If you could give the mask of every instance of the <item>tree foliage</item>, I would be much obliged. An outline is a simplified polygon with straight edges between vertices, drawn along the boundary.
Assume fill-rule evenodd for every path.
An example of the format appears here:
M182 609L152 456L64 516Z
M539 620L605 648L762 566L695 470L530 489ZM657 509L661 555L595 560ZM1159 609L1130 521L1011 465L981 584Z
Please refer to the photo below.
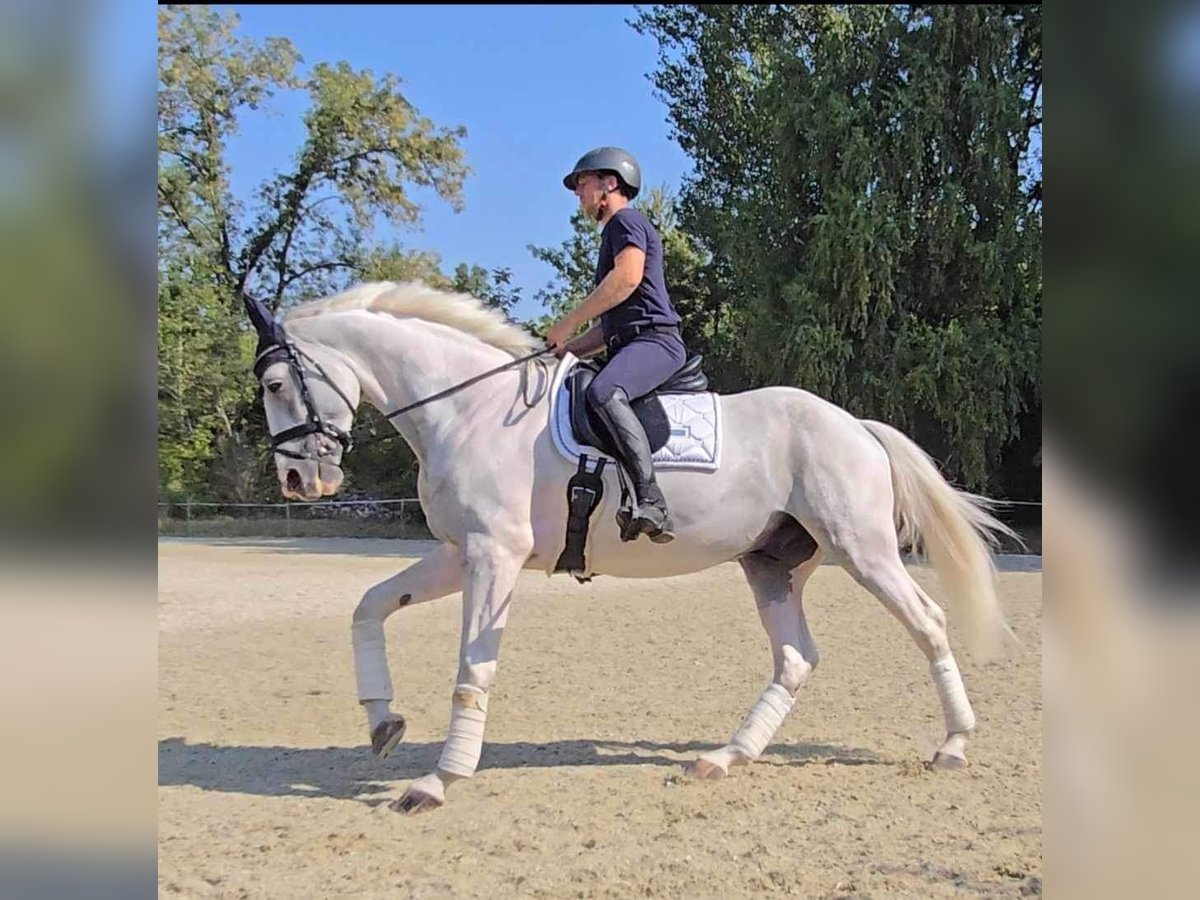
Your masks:
M400 93L397 77L389 74L378 79L369 71L356 71L345 63L317 63L305 79L294 73L300 58L289 40L271 37L263 46L235 38L236 16L201 7L163 8L159 11L159 192L160 238L188 243L208 257L224 288L262 293L276 306L299 291L322 292L337 283L328 273L357 271L362 267L364 239L378 217L393 224L415 225L422 210L410 195L413 187L429 188L457 209L462 207L462 183L468 171L459 141L466 129L438 129ZM307 93L311 104L304 118L306 136L289 169L274 175L260 187L254 209L245 209L230 195L225 157L229 138L237 131L239 113L258 109L276 90L299 89Z
M438 286L467 288L508 311L517 300L506 269L491 273L462 263L451 277L443 274L437 254L381 245L372 238L377 222L405 227L419 224L422 212L414 191L426 190L458 211L463 206L462 185L469 171L460 142L466 129L437 127L406 99L395 76L356 70L344 62L319 62L300 75L301 57L284 37L257 42L237 36L237 16L206 7L159 8L158 156L159 330L158 358L160 491L241 499L272 488L256 479L269 468L264 427L249 367L252 349L240 298L242 290L261 296L276 310L297 299L331 293L361 279L405 280L416 277ZM308 100L303 138L290 163L264 181L250 198L232 195L228 146L244 115L261 110L280 92L302 92ZM372 485L386 468L385 460L359 453L348 465L348 480L361 488ZM398 466L411 483L411 459Z
M714 388L726 393L772 383L809 388L861 416L884 418L909 432L967 487L1019 498L1039 495L1041 264L1041 10L1033 6L665 5L641 8L631 26L658 41L659 61L650 79L695 170L678 193L650 189L635 201L663 236L666 279L690 352L702 354ZM375 239L376 226L416 227L425 195L461 210L467 167L460 141L466 130L436 126L405 98L398 79L335 61L308 66L287 39L247 40L237 34L237 16L202 6L159 8L158 353L160 491L243 499L275 494L261 408L248 370L253 347L238 295L245 289L277 308L363 280L423 280L437 287L468 292L513 316L521 297L510 270L462 262L445 271L441 255ZM243 120L285 93L305 99L303 136L290 159L246 197L231 192L228 147ZM557 273L536 296L549 314L529 326L540 331L592 290L600 228L577 211L562 245L528 249ZM417 463L402 440L360 446L346 466L348 492L411 497ZM393 428L368 409L364 426L386 436Z
M659 64L651 79L668 108L675 137L696 165L679 198L682 225L710 254L745 334L740 356L752 384L785 383L810 389L862 416L880 417L908 430L970 488L996 488L1005 453L1017 453L1016 468L1031 468L1040 413L1041 180L1026 159L1041 123L1041 12L1036 7L762 6L668 6L643 9L631 25L660 44Z

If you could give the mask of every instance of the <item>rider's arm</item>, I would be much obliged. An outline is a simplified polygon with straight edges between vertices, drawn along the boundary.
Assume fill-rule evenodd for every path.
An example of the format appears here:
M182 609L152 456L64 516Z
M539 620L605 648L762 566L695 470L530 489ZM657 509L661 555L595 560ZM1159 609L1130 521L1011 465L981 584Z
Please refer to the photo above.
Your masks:
M605 348L602 326L598 322L582 334L568 342L566 349L578 358L585 358L597 354Z
M580 305L570 312L564 319L573 329L598 317L626 300L642 280L645 263L645 252L635 246L631 245L624 248L615 258L613 268Z

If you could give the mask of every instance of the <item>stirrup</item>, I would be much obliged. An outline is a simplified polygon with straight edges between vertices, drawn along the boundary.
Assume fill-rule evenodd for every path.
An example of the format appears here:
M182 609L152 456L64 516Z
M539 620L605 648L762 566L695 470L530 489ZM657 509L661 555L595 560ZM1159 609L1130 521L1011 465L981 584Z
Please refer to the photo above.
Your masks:
M639 505L639 512L646 511L651 515L641 514L640 519L647 524L643 525L641 530L655 543L667 543L674 539L673 523L662 492L656 482L652 481L644 488L644 499Z
M638 508L636 517L630 507L623 507L616 513L616 520L619 526L621 539L626 542L636 540L641 534L646 534L652 542L662 544L668 543L674 539L673 524L669 513L656 506L645 505ZM661 522L657 522L641 513L643 509L652 509L663 514Z
M652 522L650 528L643 528L643 532L647 535L652 542L660 544L670 543L674 539L673 524L670 513L659 507L649 507L663 514L661 523L656 525ZM640 521L651 521L644 518Z
M655 531L651 532L647 532L649 539L653 542L659 544L664 544L673 541L675 537L672 521L668 513L664 518L663 524Z

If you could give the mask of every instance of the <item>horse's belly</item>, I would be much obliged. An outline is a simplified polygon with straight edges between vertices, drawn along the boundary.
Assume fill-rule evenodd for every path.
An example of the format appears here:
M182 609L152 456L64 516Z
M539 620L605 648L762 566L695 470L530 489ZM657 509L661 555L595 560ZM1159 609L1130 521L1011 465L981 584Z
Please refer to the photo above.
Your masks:
M593 518L589 531L587 560L593 572L622 577L661 577L697 572L734 559L751 547L767 525L776 505L764 502L750 507L727 506L723 509L715 509L708 505L680 499L672 506L675 540L658 545L644 535L631 542L621 541L615 518L618 498L613 498Z
M668 544L655 544L644 536L633 542L621 542L613 524L613 538L593 539L588 557L593 573L632 578L647 577L653 578L685 574L700 571L733 559L745 548L732 545L719 546L709 543L697 543L680 536Z

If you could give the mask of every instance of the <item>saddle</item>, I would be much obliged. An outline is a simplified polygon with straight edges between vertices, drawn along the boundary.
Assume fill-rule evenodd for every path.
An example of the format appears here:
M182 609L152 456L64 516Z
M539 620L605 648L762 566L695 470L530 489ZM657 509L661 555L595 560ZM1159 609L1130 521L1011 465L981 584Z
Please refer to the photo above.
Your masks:
M589 581L591 576L585 572L584 554L591 516L600 503L604 489L602 474L607 460L603 455L596 459L594 468L589 470L589 453L580 453L578 467L567 486L568 515L566 545L555 566L555 571L568 571L580 582ZM659 397L664 394L701 393L707 391L708 379L701 369L703 357L695 354L665 382L649 394L632 402L631 406L646 432L652 454L666 445L671 435L671 423ZM581 360L576 363L564 381L569 408L569 420L575 440L584 447L591 447L616 460L621 458L606 428L587 402L587 389L600 370L600 365L592 361ZM623 504L622 513L628 513L630 493L619 464L617 470L622 486Z
M708 391L708 379L701 369L703 355L692 355L686 363L663 384L649 394L632 402L631 406L646 432L652 454L664 446L670 436L670 427L667 415L659 398L659 394L698 393ZM580 360L566 378L570 407L570 420L574 437L582 444L593 447L615 458L619 458L616 449L603 423L590 407L586 399L586 390L601 369L600 365L590 360Z

